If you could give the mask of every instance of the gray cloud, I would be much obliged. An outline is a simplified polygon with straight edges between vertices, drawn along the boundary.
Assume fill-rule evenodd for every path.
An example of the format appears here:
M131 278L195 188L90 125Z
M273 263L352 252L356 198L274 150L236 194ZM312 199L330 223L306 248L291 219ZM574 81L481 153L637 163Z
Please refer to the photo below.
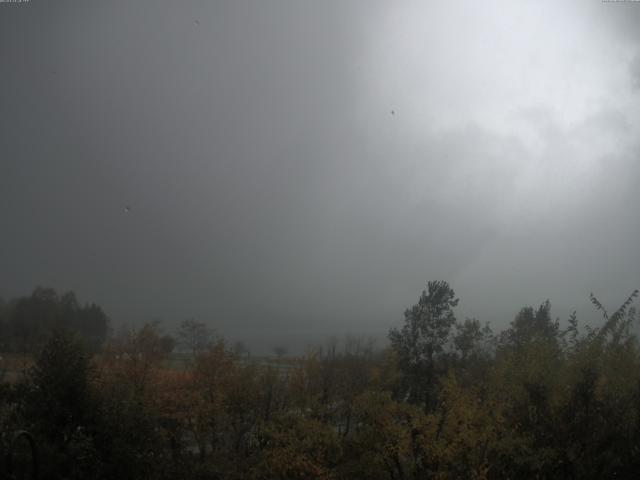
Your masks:
M640 117L631 83L639 40L630 18L637 10L614 10L611 5L545 2L531 8L493 2L453 6L405 2L81 2L0 4L0 55L4 82L0 94L0 214L4 225L0 255L0 293L6 296L25 293L38 283L77 291L81 297L100 302L117 322L135 322L159 316L171 323L191 315L209 321L225 334L269 347L280 339L300 341L348 331L384 335L430 279L450 279L462 299L460 315L475 315L503 326L521 305L550 298L562 316L576 307L588 316L587 296L591 289L613 304L640 283L637 242L640 225L633 210L637 196Z
M629 66L629 71L631 79L632 84L635 89L640 89L640 52L636 53Z

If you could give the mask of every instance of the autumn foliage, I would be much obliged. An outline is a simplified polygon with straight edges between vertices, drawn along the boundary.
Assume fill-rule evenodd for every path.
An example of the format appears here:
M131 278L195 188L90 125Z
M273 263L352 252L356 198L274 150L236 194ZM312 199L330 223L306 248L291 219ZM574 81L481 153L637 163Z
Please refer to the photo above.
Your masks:
M0 419L4 429L29 428L42 448L43 472L47 478L144 479L368 479L377 480L547 478L634 478L640 468L640 344L633 332L636 313L632 306L636 291L611 316L594 296L592 302L603 315L602 326L580 328L575 314L565 323L552 319L548 301L537 308L523 307L506 330L496 336L488 326L470 318L461 322L455 318L456 297L447 282L430 282L416 305L405 312L404 323L390 332L391 347L377 350L366 340L331 341L299 358L278 356L268 362L245 357L211 334L204 344L192 336L203 327L191 321L184 336L189 346L177 361L171 341L153 323L108 342L98 356L89 354L74 334L57 329L23 381L3 387Z

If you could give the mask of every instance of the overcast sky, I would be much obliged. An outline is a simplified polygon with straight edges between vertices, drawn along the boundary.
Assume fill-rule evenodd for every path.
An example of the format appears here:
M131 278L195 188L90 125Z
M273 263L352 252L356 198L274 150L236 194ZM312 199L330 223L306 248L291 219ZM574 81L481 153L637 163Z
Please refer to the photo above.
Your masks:
M614 309L640 282L640 3L588 1L274 1L33 1L0 5L0 296L26 295L38 284L76 292L81 300L100 303L116 325L160 318L170 324L191 316L209 323L230 339L243 338L254 348L348 333L382 335L402 322L402 310L416 302L428 279L449 280L461 300L458 317L475 316L499 329L507 325L521 306L551 300L554 313L564 319L575 308L582 319L591 315L587 295L592 291Z

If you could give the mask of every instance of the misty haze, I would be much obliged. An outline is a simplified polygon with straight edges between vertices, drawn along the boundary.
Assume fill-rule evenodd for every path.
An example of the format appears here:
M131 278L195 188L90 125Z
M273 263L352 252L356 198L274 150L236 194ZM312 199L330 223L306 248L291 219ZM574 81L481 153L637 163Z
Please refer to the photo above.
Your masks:
M636 478L640 469L640 351L637 304L640 269L640 1L553 1L283 0L157 1L0 0L0 456L0 478L87 479L369 479Z

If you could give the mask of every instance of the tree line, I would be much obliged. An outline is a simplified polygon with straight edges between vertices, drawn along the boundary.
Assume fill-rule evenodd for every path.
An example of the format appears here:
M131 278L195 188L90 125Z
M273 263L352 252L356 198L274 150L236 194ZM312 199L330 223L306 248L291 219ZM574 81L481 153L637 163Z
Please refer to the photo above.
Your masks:
M0 298L0 351L5 352L33 353L39 351L47 340L53 328L65 328L78 333L90 349L94 351L100 348L104 343L109 332L109 319L100 307L94 303L81 305L72 291L59 294L52 288L38 287L28 296L19 297L6 301Z
M298 358L283 357L267 364L248 360L194 319L183 323L178 339L186 353L178 360L170 354L173 345L154 323L107 340L97 355L86 349L81 336L57 327L22 381L1 386L0 420L2 432L28 427L41 449L41 468L44 478L149 479L372 479L376 480L537 478L544 479L635 478L640 470L640 344L633 330L637 315L632 303L639 293L635 290L619 308L611 313L592 295L591 300L604 319L599 327L581 327L574 313L563 326L551 316L550 303L521 308L507 329L498 333L475 319L457 320L454 310L459 300L447 282L430 281L416 304L405 311L403 323L389 332L390 347L376 350L370 342L355 339L325 344Z

